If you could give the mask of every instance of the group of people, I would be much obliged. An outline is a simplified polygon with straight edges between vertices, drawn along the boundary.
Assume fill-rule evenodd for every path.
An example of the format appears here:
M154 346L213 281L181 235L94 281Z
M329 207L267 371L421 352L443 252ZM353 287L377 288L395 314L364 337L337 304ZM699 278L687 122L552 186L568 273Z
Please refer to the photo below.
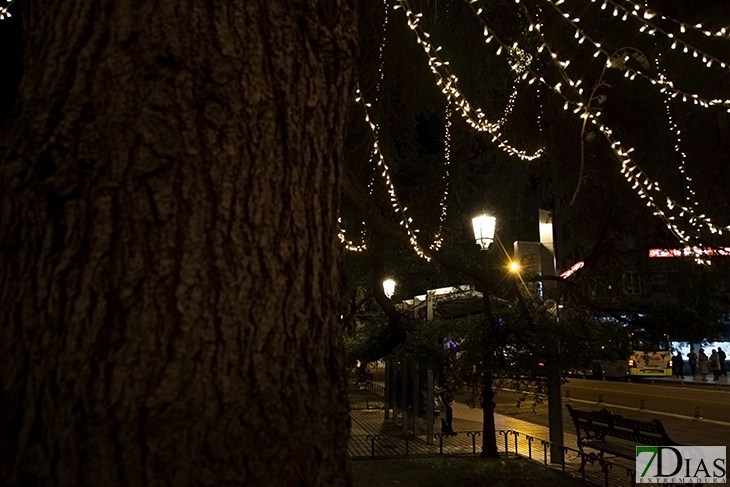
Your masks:
M699 351L699 355L691 350L687 355L690 368L692 375L694 376L698 368L702 381L708 381L707 376L712 370L713 376L713 380L719 380L720 375L727 376L727 372L725 367L726 353L720 347L712 350L709 358L702 347ZM681 353L677 352L676 356L672 359L675 367L675 374L679 377L684 378L683 370L684 362Z

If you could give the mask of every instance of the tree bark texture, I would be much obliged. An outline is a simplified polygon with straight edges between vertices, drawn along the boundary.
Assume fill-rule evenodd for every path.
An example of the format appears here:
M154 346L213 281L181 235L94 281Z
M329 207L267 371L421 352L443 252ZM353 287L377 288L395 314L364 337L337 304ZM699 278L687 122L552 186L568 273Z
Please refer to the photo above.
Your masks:
M355 28L353 8L347 0L23 0L24 72L18 99L0 140L0 293L0 484L50 486L197 485L337 486L346 484L347 405L344 359L337 323L337 193L346 108L350 98Z

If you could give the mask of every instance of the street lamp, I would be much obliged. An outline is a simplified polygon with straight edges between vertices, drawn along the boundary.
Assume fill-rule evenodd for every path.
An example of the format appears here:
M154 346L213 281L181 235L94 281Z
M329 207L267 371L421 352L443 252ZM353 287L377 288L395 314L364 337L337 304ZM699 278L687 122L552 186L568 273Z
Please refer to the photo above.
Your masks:
M490 335L494 335L497 329L495 320L491 310L490 303L488 277L488 249L494 238L496 222L496 218L483 214L473 219L474 236L484 255L485 275L483 283L483 311L487 320L486 327L483 333L483 369L482 399L483 419L482 444L482 456L491 457L499 456L496 444L494 414L495 403L494 403L493 380L492 373L487 362L494 359L494 350L490 342Z
M384 293L389 300L394 294L395 287L396 283L393 279L387 279L383 281L383 287Z
M496 219L497 218L483 214L472 219L475 238L477 243L481 248L483 250L487 250L494 238Z

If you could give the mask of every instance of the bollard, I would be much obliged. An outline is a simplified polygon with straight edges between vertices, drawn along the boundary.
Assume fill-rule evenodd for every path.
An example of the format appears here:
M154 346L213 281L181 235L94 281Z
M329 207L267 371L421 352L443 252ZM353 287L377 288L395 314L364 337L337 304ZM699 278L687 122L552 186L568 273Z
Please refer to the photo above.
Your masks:
M570 398L570 390L566 390L566 393L565 398Z
M696 420L702 419L700 413L700 408L698 405L695 409L695 413L694 418Z
M603 403L603 394L599 394L598 399L598 403Z
M640 400L640 409L643 410L645 409L645 400L641 399L643 400Z

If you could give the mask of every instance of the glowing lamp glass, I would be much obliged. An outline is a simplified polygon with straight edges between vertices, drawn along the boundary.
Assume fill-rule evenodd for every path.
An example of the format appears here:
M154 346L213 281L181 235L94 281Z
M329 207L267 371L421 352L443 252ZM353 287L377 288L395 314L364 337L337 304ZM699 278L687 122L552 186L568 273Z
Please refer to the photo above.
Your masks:
M472 219L475 238L476 242L480 246L482 250L487 250L494 238L496 222L496 218L488 215L480 215Z
M383 281L383 287L384 293L389 299L394 295L395 285L396 285L395 281L391 279L386 279L388 280Z

